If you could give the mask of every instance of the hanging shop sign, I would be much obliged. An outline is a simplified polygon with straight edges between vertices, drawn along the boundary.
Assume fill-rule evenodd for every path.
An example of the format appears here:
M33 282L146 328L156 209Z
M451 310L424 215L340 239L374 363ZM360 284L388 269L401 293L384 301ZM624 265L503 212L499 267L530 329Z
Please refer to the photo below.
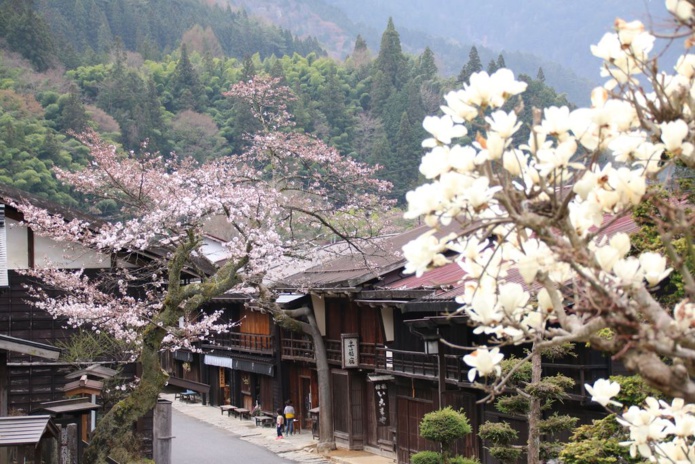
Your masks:
M388 386L386 382L374 382L375 393L376 413L377 423L382 426L389 426L389 416L388 393Z
M342 369L359 367L359 334L341 334L342 350Z

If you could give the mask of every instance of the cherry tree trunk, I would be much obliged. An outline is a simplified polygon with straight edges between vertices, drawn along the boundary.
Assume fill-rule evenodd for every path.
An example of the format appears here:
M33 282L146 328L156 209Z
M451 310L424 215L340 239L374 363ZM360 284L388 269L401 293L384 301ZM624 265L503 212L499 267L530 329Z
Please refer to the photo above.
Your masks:
M324 453L336 449L334 433L334 424L332 406L330 368L328 362L327 353L323 338L318 327L313 311L309 311L307 317L311 330L311 335L313 340L316 360L318 382L319 404L320 409L319 418L319 442L317 446L317 452Z
M98 423L90 443L83 456L83 463L88 464L100 464L105 462L111 451L120 445L127 434L132 432L135 422L155 407L159 394L165 386L168 376L162 371L160 363L160 347L165 334L164 330L152 326L146 330L143 340L143 345L139 360L142 368L142 375L136 388L125 398L117 403Z

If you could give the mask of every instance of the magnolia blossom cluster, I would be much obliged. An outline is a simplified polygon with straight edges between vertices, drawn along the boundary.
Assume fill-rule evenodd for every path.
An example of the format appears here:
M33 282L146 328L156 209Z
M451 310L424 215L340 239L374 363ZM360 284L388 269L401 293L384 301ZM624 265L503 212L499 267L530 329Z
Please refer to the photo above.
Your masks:
M649 397L645 401L644 407L632 406L618 414L617 421L628 430L629 440L620 443L624 446L629 446L632 458L640 456L653 462L670 464L677 463L695 463L695 405L686 403L680 398L674 399L670 404L665 401ZM600 379L592 385L585 385L586 390L592 395L592 400L606 407L610 405L621 408L622 404L612 399L620 392L620 385L616 382Z
M603 60L602 75L608 78L606 85L592 91L590 108L548 107L540 113L525 143L518 143L519 122L516 111L507 111L505 103L526 91L526 83L515 79L511 71L502 68L493 74L477 72L463 88L446 94L441 116L427 116L422 125L431 136L421 143L427 150L419 170L429 182L408 193L406 218L421 218L432 229L403 248L407 272L421 275L429 269L456 261L464 272L463 293L457 300L478 334L486 335L492 344L540 343L555 340L584 342L611 323L601 308L612 305L629 319L645 319L640 304L659 325L658 335L671 337L664 346L672 346L693 333L695 308L687 297L673 307L662 310L650 294L674 269L664 255L651 251L633 255L628 234L608 232L610 224L627 215L644 200L650 182L656 182L663 171L678 163L695 168L691 110L695 99L695 55L685 54L678 60L673 73L654 73L650 56L655 39L639 21L616 20L615 32L606 34L590 51ZM681 407L688 414L672 417L674 430L664 425L646 449L638 431L630 445L645 457L657 456L656 448L670 449L671 457L680 449L688 461L695 430L682 425L691 421L692 406ZM470 367L469 380L500 377L503 353L484 345L462 359ZM668 0L667 7L681 26L693 26L693 4L685 1ZM597 383L593 388L597 401L614 396L614 385ZM565 288L575 293L573 310L567 310ZM644 91L639 75L646 75L653 85L653 92ZM675 409L662 410L660 420L666 420ZM467 135L474 141L466 146L457 142ZM637 415L628 411L625 424ZM586 296L588 304L575 304ZM470 128L485 127L474 134Z

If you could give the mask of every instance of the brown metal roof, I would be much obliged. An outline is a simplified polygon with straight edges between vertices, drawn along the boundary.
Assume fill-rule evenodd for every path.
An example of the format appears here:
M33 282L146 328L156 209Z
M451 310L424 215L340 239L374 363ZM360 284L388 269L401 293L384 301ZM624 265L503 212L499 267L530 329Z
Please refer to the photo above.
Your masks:
M418 299L416 303L426 303L451 301L464 293L464 287L461 280L466 276L457 263L451 263L444 266L426 272L419 277L413 275L389 284L386 288L394 290L405 289L409 290L421 288L435 288L436 290L431 294ZM631 234L636 232L640 229L630 215L617 218L609 216L604 217L604 230L598 235L610 237L618 233L624 233ZM511 269L508 273L506 281L517 283L527 286L522 277L516 269ZM536 288L541 285L534 283L531 287Z
M401 234L385 238L375 239L372 246L365 248L362 253L354 252L329 261L284 278L276 287L286 289L311 288L309 289L348 288L357 286L404 266L405 262L402 252L403 246L429 230L427 226L420 226ZM438 235L443 235L451 230L442 230Z
M38 444L42 437L48 433L57 436L57 430L54 425L50 422L51 416L47 415L39 416L22 416L0 417L0 446L13 446Z

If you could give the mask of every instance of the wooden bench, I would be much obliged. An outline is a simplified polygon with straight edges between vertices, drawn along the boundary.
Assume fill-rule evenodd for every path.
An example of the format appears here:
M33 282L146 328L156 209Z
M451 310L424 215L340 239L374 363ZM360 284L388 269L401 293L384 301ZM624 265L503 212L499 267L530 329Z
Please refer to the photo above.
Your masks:
M224 405L220 406L220 408L222 416L226 411L228 415L230 418L233 410L236 409L236 406L228 405Z
M250 419L249 414L250 413L249 409L243 408L236 408L234 409L240 420L244 418Z
M255 421L256 426L259 426L259 424L266 427L272 427L274 422L274 418L272 416L264 415L260 415L258 416L254 416L253 418Z

